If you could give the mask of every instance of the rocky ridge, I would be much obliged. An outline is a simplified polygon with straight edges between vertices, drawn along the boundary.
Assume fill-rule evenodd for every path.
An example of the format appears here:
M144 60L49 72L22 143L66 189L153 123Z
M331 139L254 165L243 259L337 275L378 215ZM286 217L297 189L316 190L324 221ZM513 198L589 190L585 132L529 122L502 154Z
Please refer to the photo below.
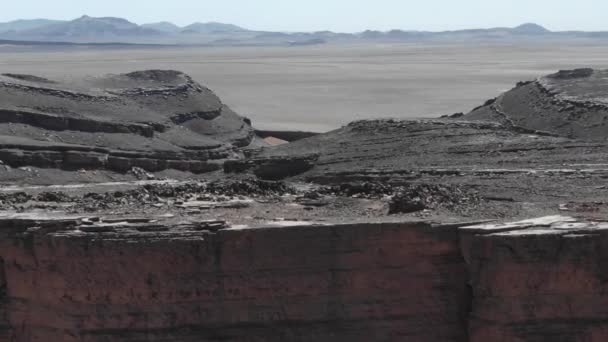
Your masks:
M466 120L494 120L516 128L523 128L577 139L605 141L608 137L606 128L608 124L608 102L606 97L608 86L606 79L608 72L604 70L582 69L564 70L554 74L543 77L531 82L522 82L513 89L488 102L463 117Z
M0 77L0 153L2 161L10 167L27 166L70 170L87 169L105 169L124 173L136 167L149 171L175 169L197 173L206 172L220 168L219 160L235 158L239 149L250 144L254 137L253 130L247 122L224 105L212 91L198 84L185 74L174 71L151 70L82 80L54 81L34 76L7 74Z

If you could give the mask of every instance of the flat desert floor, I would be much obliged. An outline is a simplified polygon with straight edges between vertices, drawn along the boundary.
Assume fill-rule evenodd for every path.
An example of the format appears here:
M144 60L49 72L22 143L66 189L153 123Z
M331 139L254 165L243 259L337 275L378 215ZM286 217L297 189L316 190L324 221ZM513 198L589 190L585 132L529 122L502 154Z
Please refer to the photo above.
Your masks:
M266 129L329 131L356 119L386 117L411 118L431 117L467 111L513 86L518 81L531 79L557 70L581 67L608 68L608 47L594 46L478 46L438 46L398 44L394 45L322 46L294 47L111 49L78 49L47 51L22 51L0 50L0 73L9 72L42 75L50 78L68 75L76 77L109 73L119 73L145 69L177 69L192 75L196 80L212 89L229 105L238 112L252 119L256 127Z

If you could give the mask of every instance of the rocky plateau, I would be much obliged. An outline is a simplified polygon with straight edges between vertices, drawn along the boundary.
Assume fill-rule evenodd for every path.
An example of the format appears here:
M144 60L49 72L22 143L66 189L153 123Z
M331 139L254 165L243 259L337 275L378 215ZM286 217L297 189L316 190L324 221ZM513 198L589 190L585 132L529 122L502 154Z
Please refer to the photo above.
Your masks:
M361 120L331 132L316 135L276 131L275 138L290 138L288 143L271 147L262 138L273 137L273 132L253 130L251 121L231 111L214 93L181 72L154 70L82 79L51 80L31 75L3 74L0 81L0 342L219 341L522 341L598 342L608 340L608 114L608 71L581 69L563 71L524 83L471 111L428 120Z

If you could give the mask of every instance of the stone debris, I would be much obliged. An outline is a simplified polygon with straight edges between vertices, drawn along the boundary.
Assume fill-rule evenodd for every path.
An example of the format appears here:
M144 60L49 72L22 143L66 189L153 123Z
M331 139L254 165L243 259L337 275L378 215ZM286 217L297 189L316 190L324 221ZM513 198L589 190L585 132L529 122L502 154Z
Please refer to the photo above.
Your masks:
M389 203L389 214L408 213L443 207L453 210L458 207L466 207L470 210L476 206L480 201L479 195L474 192L463 190L462 187L455 186L420 184L408 186L398 188Z
M156 179L155 175L151 173L147 172L143 169L138 167L134 167L128 172L133 175L139 180L152 180Z

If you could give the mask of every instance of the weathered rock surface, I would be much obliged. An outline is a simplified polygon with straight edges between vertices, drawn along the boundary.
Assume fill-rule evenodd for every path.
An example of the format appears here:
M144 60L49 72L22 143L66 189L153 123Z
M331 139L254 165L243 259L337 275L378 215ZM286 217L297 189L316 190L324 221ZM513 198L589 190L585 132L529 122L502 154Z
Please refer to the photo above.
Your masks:
M91 219L75 217L28 219L19 215L2 218L2 255L7 281L7 317L12 328L9 341L334 341L404 340L415 341L466 341L467 331L465 319L469 304L465 263L461 255L455 226L438 227L423 223L301 224L287 222L281 227L227 229L216 232L201 229L199 224L135 223L91 223Z
M82 169L106 169L122 172L138 167L150 171L173 169L198 173L222 168L212 161L233 158L237 149L249 145L254 137L253 130L246 120L227 108L213 92L197 83L185 74L175 71L150 70L126 74L76 80L55 81L28 75L4 74L0 78L0 159L7 165L13 167L25 166L73 170Z
M565 211L578 211L592 213L596 207L598 216L606 212L608 165L608 144L603 141L590 141L522 132L501 123L446 120L381 120L356 122L336 131L281 146L265 149L252 157L258 165L275 162L283 157L286 161L314 154L318 157L311 169L289 179L325 184L364 182L382 183L394 187L416 184L450 187L454 186L466 193L475 193L482 201L461 214L478 219L509 218L523 218L541 215L559 214Z
M604 232L608 231L606 223L556 216L507 224L468 225L464 223L440 225L409 221L377 223L283 222L256 227L233 223L212 228L218 221L179 222L167 218L153 220L144 218L3 214L1 222L3 272L7 283L0 311L7 325L0 325L0 341L311 341L376 341L604 341L606 336Z
M529 82L521 82L513 89L464 116L468 120L488 120L497 121L515 128L542 132L580 139L605 141L608 137L608 83L607 79L608 71L604 70L582 69L566 70Z
M7 286L3 260L4 259L0 258L0 317L0 341L10 341L12 333L12 327L8 316L9 312L8 306L9 302L7 294Z
M582 222L572 217L555 216L503 225L494 224L469 227L462 229L463 250L467 258L473 293L472 311L470 318L470 341L581 341L598 342L608 340L607 280L606 276L608 237L608 224L604 222Z

